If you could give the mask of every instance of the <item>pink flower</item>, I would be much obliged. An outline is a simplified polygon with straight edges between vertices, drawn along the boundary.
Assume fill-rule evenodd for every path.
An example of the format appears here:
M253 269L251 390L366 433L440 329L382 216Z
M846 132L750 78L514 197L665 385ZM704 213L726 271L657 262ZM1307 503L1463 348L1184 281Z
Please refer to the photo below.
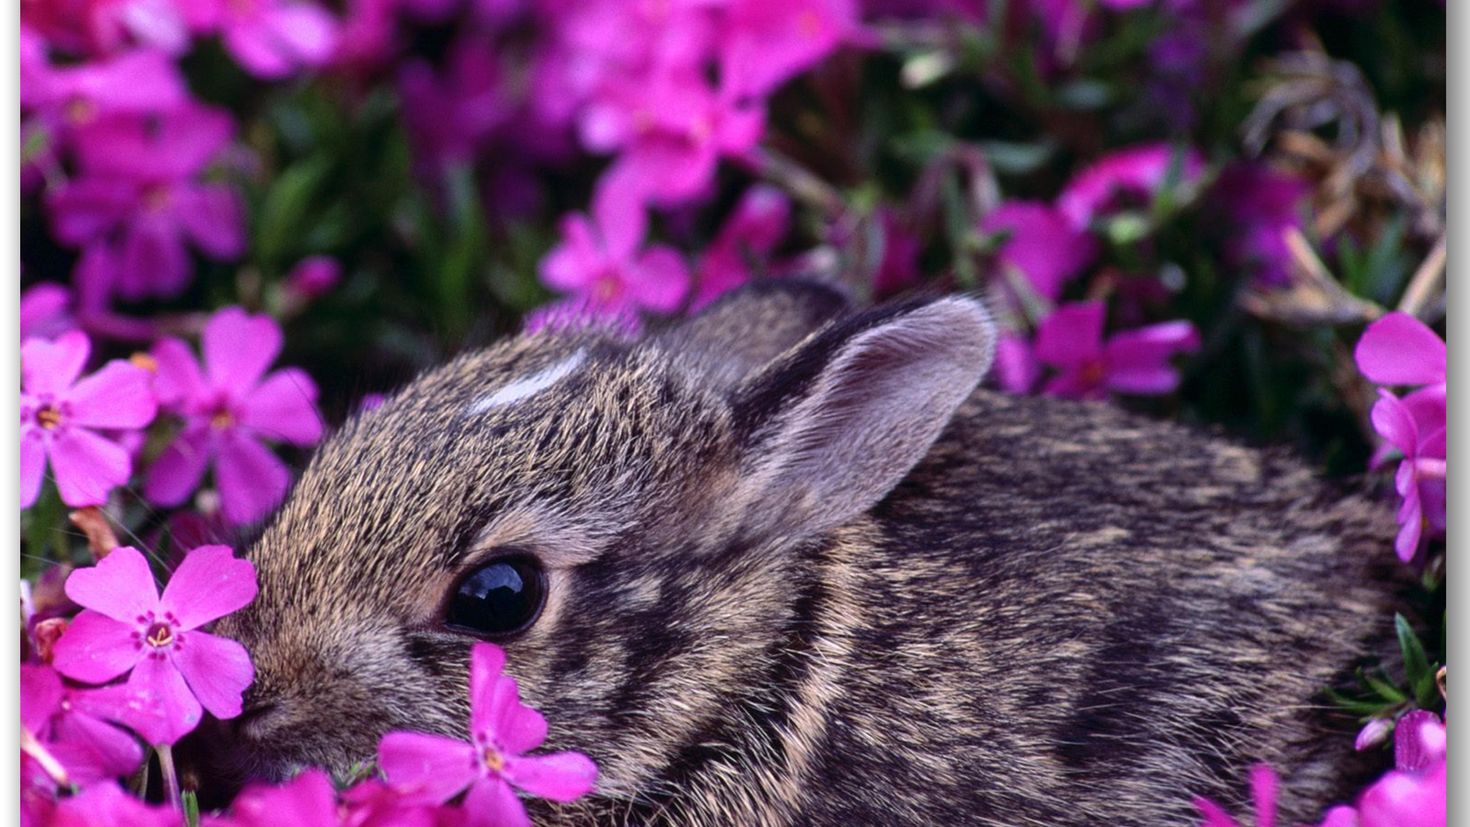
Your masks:
M1285 242L1285 232L1302 226L1300 207L1310 189L1303 180L1259 164L1238 163L1224 169L1211 190L1212 200L1225 216L1225 230L1229 233L1226 251L1232 263L1246 268L1266 283L1286 284L1290 253Z
M857 10L852 0L732 0L727 7L725 20L719 31L719 64L722 82L736 98L765 96L786 81L819 62L855 33L858 27Z
M1121 150L1103 158L1073 177L1057 198L1057 207L1075 229L1086 230L1095 218L1115 211L1122 206L1147 207L1169 181L1170 172L1178 167L1177 183L1192 184L1203 172L1204 162L1192 148L1181 153L1169 145L1155 144Z
M132 463L128 453L114 441L98 433L97 429L140 429L153 420L157 409L148 372L124 361L112 361L87 378L78 378L91 350L88 338L78 330L62 334L54 343L32 338L21 346L22 391L20 397L20 491L22 508L28 507L36 500L48 459L63 503L73 507L104 504L112 488L125 484L131 475Z
M1019 270L1039 295L1053 301L1058 299L1065 284L1091 262L1097 253L1097 245L1092 237L1074 226L1061 212L1044 203L1025 201L1010 201L1000 205L986 216L981 224L982 231L992 234L1004 232L1010 236L997 248L1001 263Z
M199 173L230 143L233 127L228 113L190 105L152 118L118 116L99 120L77 131L76 140L81 174L48 193L48 206L56 238L64 243L85 248L77 270L82 305L89 309L101 306L113 292L129 299L175 295L187 285L192 269L185 242L191 242L209 257L223 260L239 256L244 250L243 213L237 195L225 184L198 182Z
M41 338L52 338L72 328L74 324L70 316L71 294L67 288L51 283L40 283L24 291L20 297L19 310L20 339Z
M337 260L329 256L317 255L302 260L287 274L286 289L290 292L307 300L319 298L335 287L341 280L342 268Z
M1051 395L1088 399L1102 399L1110 391L1131 394L1162 394L1172 392L1181 378L1168 361L1175 354L1194 351L1199 345L1198 335L1191 323L1184 321L1167 322L1116 334L1104 341L1102 336L1106 310L1102 302L1085 302L1060 307L1043 321L1038 328L1035 349L1040 361L1058 370L1058 374L1047 382L1042 391Z
M1428 768L1445 759L1447 752L1447 737L1446 728L1438 715L1429 711L1416 709L1406 713L1401 717L1395 729L1395 769L1402 771L1416 772Z
M1250 769L1250 782L1254 813L1254 819L1249 823L1257 827L1275 827L1278 787L1278 779L1274 771L1267 765L1259 764ZM1233 818L1219 805L1207 799L1196 797L1193 802L1203 816L1200 827L1240 827L1240 823Z
M375 778L369 778L344 791L341 796L344 810L343 827L445 827L461 823L458 814L448 806L433 806L407 800L390 786Z
M23 62L21 75L22 105L53 124L81 125L109 115L143 115L171 110L184 104L187 99L187 89L178 67L168 55L156 50L134 50L117 56L64 67L54 67L44 62L28 66Z
M243 68L261 79L278 79L290 75L302 68L322 66L331 58L336 47L338 25L334 18L314 2L287 0L179 0L191 28L200 33L218 31L226 49Z
M624 76L585 111L581 126L582 141L593 150L617 150L619 155L599 185L602 189L622 191L628 199L664 205L680 204L702 195L712 182L720 156L743 157L756 146L764 129L764 114L758 106L736 101L724 90L716 92L700 74L692 72L661 72L652 77Z
M880 297L891 295L919 281L919 257L922 251L921 242L911 230L899 221L896 211L888 207L880 207L877 214L882 231L883 254L873 281L874 295Z
M35 823L47 827L181 827L183 820L180 813L167 806L151 807L139 800L128 795L114 782L109 781L90 786L79 794L59 800L51 807L42 804L41 810L50 812Z
M417 164L422 173L437 178L457 164L470 164L478 150L497 128L507 123L516 114L499 63L500 58L481 41L462 37L452 45L444 71L438 73L424 60L408 62L398 73L405 126L414 145Z
M119 686L93 690L80 690L64 686L59 675L49 666L23 663L20 667L20 710L22 726L32 733L63 766L71 783L84 787L96 781L130 774L142 763L143 752L134 736L107 722L123 719L129 702L128 692Z
M580 753L564 752L535 756L523 754L543 743L548 729L544 717L520 703L516 680L500 674L505 662L504 652L494 644L477 643L471 651L470 698L470 742L422 733L389 732L379 744L379 764L389 784L402 792L407 799L441 803L469 788L462 808L468 825L530 825L515 789L561 802L572 801L592 790L597 770L592 761Z
M113 53L131 45L156 48L173 55L181 53L188 46L188 33L174 0L38 0L20 3L22 20L59 48L80 55L101 55Z
M1389 451L1395 450L1403 456L1395 476L1395 486L1402 499L1398 517L1401 527L1395 546L1401 560L1412 560L1424 535L1442 536L1446 525L1445 489L1447 400L1446 395L1446 347L1444 341L1418 319L1399 311L1385 315L1366 329L1355 350L1355 360L1365 376L1379 384L1424 386L1400 398L1380 388L1380 398L1371 411L1371 421L1386 443L1373 459L1374 466L1387 459Z
M314 405L318 390L308 375L293 367L265 373L282 347L282 333L268 316L251 316L234 306L215 313L202 334L203 371L187 345L173 338L160 342L152 352L159 365L156 386L164 409L184 418L184 429L148 470L144 491L149 500L165 506L179 505L198 487L208 464L213 460L225 520L237 525L256 521L282 500L291 480L289 470L262 442L280 440L305 447L321 439L324 427Z
M1001 389L1009 393L1020 394L1027 394L1033 391L1041 375L1041 367L1036 358L1035 352L1031 344L1024 336L1013 333L1005 333L998 340L995 357L996 376Z
M546 285L584 299L597 315L614 316L629 310L646 309L658 312L669 312L677 308L687 292L689 275L679 254L666 246L653 246L639 253L646 229L646 217L641 207L621 197L601 194L594 199L592 220L581 214L568 215L561 223L563 241L542 260L540 268L541 279Z
M336 827L340 824L335 789L328 775L320 769L310 769L301 773L288 782L278 786L255 785L247 787L232 801L230 818L212 821L211 827Z
M751 279L750 260L765 261L788 230L791 210L790 203L780 191L766 185L755 185L746 191L723 226L700 258L698 265L698 287L690 309L696 311L727 291Z
M257 587L254 567L247 561L234 558L227 546L199 546L187 554L160 597L146 558L133 547L118 547L92 567L75 570L66 582L66 594L84 608L55 645L53 665L62 675L88 683L103 683L132 670L127 685L156 701L163 715L158 719L129 721L151 744L172 743L199 724L202 707L221 720L239 716L243 692L253 679L253 669L247 651L237 642L199 631L199 627L245 606L255 598Z

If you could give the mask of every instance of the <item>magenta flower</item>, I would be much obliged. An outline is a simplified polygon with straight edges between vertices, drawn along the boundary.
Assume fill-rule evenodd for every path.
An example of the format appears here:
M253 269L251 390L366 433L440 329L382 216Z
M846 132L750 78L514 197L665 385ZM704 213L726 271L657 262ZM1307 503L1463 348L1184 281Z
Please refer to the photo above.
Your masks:
M307 257L297 263L287 275L286 290L305 301L319 298L329 292L340 282L342 274L341 264L333 257L321 255Z
M444 71L438 73L424 60L408 62L400 71L398 79L405 126L414 145L417 164L423 174L436 178L458 164L470 163L479 149L497 128L507 123L516 113L499 63L500 57L478 40L460 39L452 45Z
M1310 189L1303 180L1260 164L1238 163L1223 170L1211 190L1212 200L1224 215L1226 228L1229 233L1226 252L1232 263L1247 269L1264 282L1271 284L1287 283L1290 253L1285 240L1286 231L1302 226L1301 206Z
M1101 159L1075 176L1058 196L1057 207L1073 226L1080 230L1087 229L1095 218L1129 206L1146 208L1169 181L1170 170L1178 166L1178 184L1187 185L1198 180L1204 169L1203 159L1192 149L1179 153L1175 148L1165 144L1155 144L1121 150Z
M340 824L335 789L327 773L319 769L308 769L284 784L277 786L254 785L246 788L233 801L230 808L230 818L211 821L211 827L336 827Z
M1075 227L1061 212L1044 203L1025 201L1010 201L1000 205L986 216L981 224L982 231L992 234L1004 232L1009 235L997 250L1002 264L1016 269L1023 275L1038 294L1052 301L1058 300L1064 285L1090 263L1097 253L1097 244L1091 236Z
M290 0L178 0L191 28L200 33L219 31L226 49L241 67L260 78L275 79L286 77L303 68L322 66L332 57L338 36L338 25L334 18L314 2Z
M857 5L851 0L732 0L727 7L725 20L719 31L719 65L722 81L736 98L765 96L786 81L821 61L858 31Z
M681 204L704 193L712 183L719 158L727 156L744 157L756 146L764 130L764 113L758 106L734 100L726 90L715 91L703 77L693 72L661 72L652 77L623 76L585 110L580 128L584 144L595 151L617 150L619 155L600 183L600 188L624 192L629 199L663 205Z
M1362 373L1377 384L1423 386L1401 398L1380 388L1380 398L1371 411L1371 422L1386 444L1375 454L1373 465L1381 464L1395 449L1402 457L1395 478L1395 487L1402 499L1398 517L1401 528L1394 546L1401 560L1412 560L1424 536L1442 536L1446 526L1446 504L1445 499L1447 402L1446 397L1447 355L1445 342L1424 324L1408 314L1395 311L1374 322L1366 329L1355 350L1355 359Z
M599 315L614 316L629 310L646 309L658 312L669 312L677 308L688 290L689 274L679 254L666 246L653 246L639 253L646 229L646 217L641 207L620 196L600 195L594 199L592 220L578 213L565 217L561 225L563 241L542 260L540 268L541 280L548 286L586 300L590 309Z
M1115 334L1103 342L1103 330L1106 312L1102 302L1085 302L1060 307L1039 324L1035 345L1036 358L1059 372L1044 385L1043 392L1052 395L1085 399L1102 399L1110 391L1129 394L1162 394L1172 392L1180 381L1179 373L1168 362L1177 353L1191 352L1199 347L1199 337L1193 325L1185 321L1167 322Z
M916 235L898 219L896 211L888 207L880 207L877 214L882 231L883 253L873 280L874 295L880 297L891 295L919 281L919 257L922 251L922 244Z
M26 290L21 294L19 306L20 341L32 338L53 338L75 326L70 315L71 295L67 288L51 283L40 283Z
M243 213L237 196L227 185L197 181L204 168L230 143L233 127L228 113L189 105L155 117L110 117L77 129L76 140L81 174L48 193L48 206L56 238L65 243L85 248L77 272L84 307L99 306L114 292L128 299L175 295L185 287L192 273L186 244L191 243L207 255L220 260L238 257L244 250Z
M780 191L767 185L754 185L744 194L725 223L698 261L697 290L690 309L696 311L727 291L746 282L752 277L750 261L766 261L789 228L791 210L790 203Z
M22 664L20 668L20 713L22 726L33 734L62 765L72 783L84 787L100 780L131 774L142 763L143 749L132 735L107 721L123 720L128 704L127 690L121 686L92 690L82 690L66 687L54 669L44 665Z
M29 66L23 61L21 70L22 105L52 124L82 125L108 115L143 115L171 110L183 105L187 99L187 89L180 70L169 56L157 50L135 50L114 57L63 67L54 67L43 61Z
M78 55L108 55L132 46L158 49L175 56L188 46L188 33L174 0L47 0L43 2L26 2L21 4L21 20L59 48Z
M53 665L62 675L88 683L103 683L133 670L126 684L156 702L163 715L155 720L129 720L130 724L152 744L173 743L200 723L201 706L220 720L240 715L243 692L253 680L253 668L246 650L238 642L199 631L200 627L252 602L258 590L254 568L248 561L234 558L229 547L216 545L192 549L174 573L160 598L146 558L133 547L118 547L92 567L75 570L66 581L66 594L84 608L55 645Z
M235 525L256 521L281 501L290 483L289 469L262 442L278 440L301 446L313 444L323 435L322 421L314 406L318 389L304 371L291 367L265 374L282 347L282 332L268 316L251 316L234 306L217 311L202 334L203 370L183 341L166 338L152 352L158 364L156 387L164 409L183 418L184 429L148 470L144 491L149 500L168 507L182 503L198 486L212 459L224 518Z
M1041 367L1037 360L1034 349L1029 341L1022 335L1014 333L1006 333L1001 336L997 343L995 357L995 367L997 380L1001 389L1009 393L1020 394L1027 394L1033 391L1041 375Z
M1250 769L1250 782L1254 813L1254 819L1249 823L1257 827L1275 827L1278 790L1278 779L1276 773L1268 765L1258 764ZM1240 823L1230 816L1221 806L1210 800L1197 796L1193 802L1203 817L1199 827L1240 827Z
M124 361L112 361L92 375L78 380L91 348L88 338L78 330L62 334L54 343L32 338L21 346L20 445L19 456L21 508L29 507L36 500L48 460L63 503L75 507L104 504L112 488L125 484L131 475L132 465L128 452L112 439L99 433L97 429L133 429L145 427L155 416L157 408L148 372Z
M514 789L561 802L572 801L592 790L597 768L587 756L572 751L533 756L523 754L543 743L548 724L538 712L521 704L515 679L500 674L505 662L504 652L494 644L476 643L471 652L470 689L471 709L469 742L423 733L391 732L384 736L379 746L379 765L389 784L404 794L405 798L430 803L443 803L468 788L463 807L467 825L527 825L531 824Z
M90 786L79 794L59 800L52 805L42 803L38 808L45 814L34 823L48 827L181 827L183 820L179 812L166 805L152 807L124 792L115 782L107 781Z

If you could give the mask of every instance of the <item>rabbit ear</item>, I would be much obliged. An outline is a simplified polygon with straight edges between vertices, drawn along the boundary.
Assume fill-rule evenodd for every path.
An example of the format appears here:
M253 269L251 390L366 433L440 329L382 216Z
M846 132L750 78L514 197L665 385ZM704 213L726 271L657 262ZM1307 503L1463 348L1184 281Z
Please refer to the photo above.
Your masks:
M750 533L811 534L829 530L850 521L876 504L924 457L960 404L972 394L988 369L994 356L995 333L985 308L975 299L952 297L925 304L883 309L830 326L743 383L732 395L731 406L744 454L739 496L742 526Z
M708 379L712 388L723 393L831 320L845 315L852 309L848 298L836 289L814 282L795 279L757 281L726 294L692 319L653 337L654 343L676 357L679 362L697 375Z

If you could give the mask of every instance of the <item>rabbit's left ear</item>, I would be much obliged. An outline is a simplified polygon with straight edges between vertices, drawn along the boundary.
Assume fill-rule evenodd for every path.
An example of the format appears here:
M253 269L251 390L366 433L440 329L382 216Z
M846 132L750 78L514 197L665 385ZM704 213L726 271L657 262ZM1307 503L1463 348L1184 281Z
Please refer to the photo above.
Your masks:
M973 392L993 362L995 331L983 306L971 298L951 297L930 303L882 309L830 325L741 384L730 397L742 454L740 494L741 522L748 533L814 534L840 526L871 508L899 483L925 455L963 401Z
M785 278L753 282L720 298L695 317L651 338L654 345L664 349L717 392L722 394L833 319L848 315L852 307L847 297L833 287L808 280Z

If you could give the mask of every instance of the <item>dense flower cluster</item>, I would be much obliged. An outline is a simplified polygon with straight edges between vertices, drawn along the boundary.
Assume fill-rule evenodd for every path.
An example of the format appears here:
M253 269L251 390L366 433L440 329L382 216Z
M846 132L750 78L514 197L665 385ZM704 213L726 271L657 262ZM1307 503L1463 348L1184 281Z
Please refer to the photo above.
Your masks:
M23 816L27 824L180 824L178 808L144 803L136 786L145 763L172 774L170 747L208 715L236 716L252 674L248 653L207 626L254 597L254 570L218 541L270 515L293 482L293 463L339 418L380 404L391 385L476 335L598 323L622 331L698 310L746 281L802 275L837 284L862 301L944 289L983 293L1002 331L991 382L1007 392L1110 401L1194 421L1228 423L1266 441L1294 438L1347 473L1366 469L1398 506L1397 555L1432 595L1416 616L1442 616L1447 463L1444 275L1443 95L1434 60L1393 63L1443 46L1443 5L1172 0L646 0L24 0L21 5L22 248L20 458L26 659L21 668ZM330 825L526 823L519 793L566 801L590 790L596 769L580 754L535 755L547 722L522 704L497 648L473 650L467 740L395 732L382 741L376 774L342 791L315 769L279 786L251 787L205 825ZM1445 823L1443 657L1397 617L1403 662L1368 680L1368 695L1341 699L1363 722L1360 751L1394 740L1394 767L1351 802L1323 814L1323 827ZM1316 27L1371 29L1396 45L1368 55L1313 34ZM1277 775L1261 766L1250 774L1258 825L1275 818ZM110 538L115 530L143 548L185 549L161 593L154 581L162 561ZM1224 806L1200 800L1207 827L1235 824Z

